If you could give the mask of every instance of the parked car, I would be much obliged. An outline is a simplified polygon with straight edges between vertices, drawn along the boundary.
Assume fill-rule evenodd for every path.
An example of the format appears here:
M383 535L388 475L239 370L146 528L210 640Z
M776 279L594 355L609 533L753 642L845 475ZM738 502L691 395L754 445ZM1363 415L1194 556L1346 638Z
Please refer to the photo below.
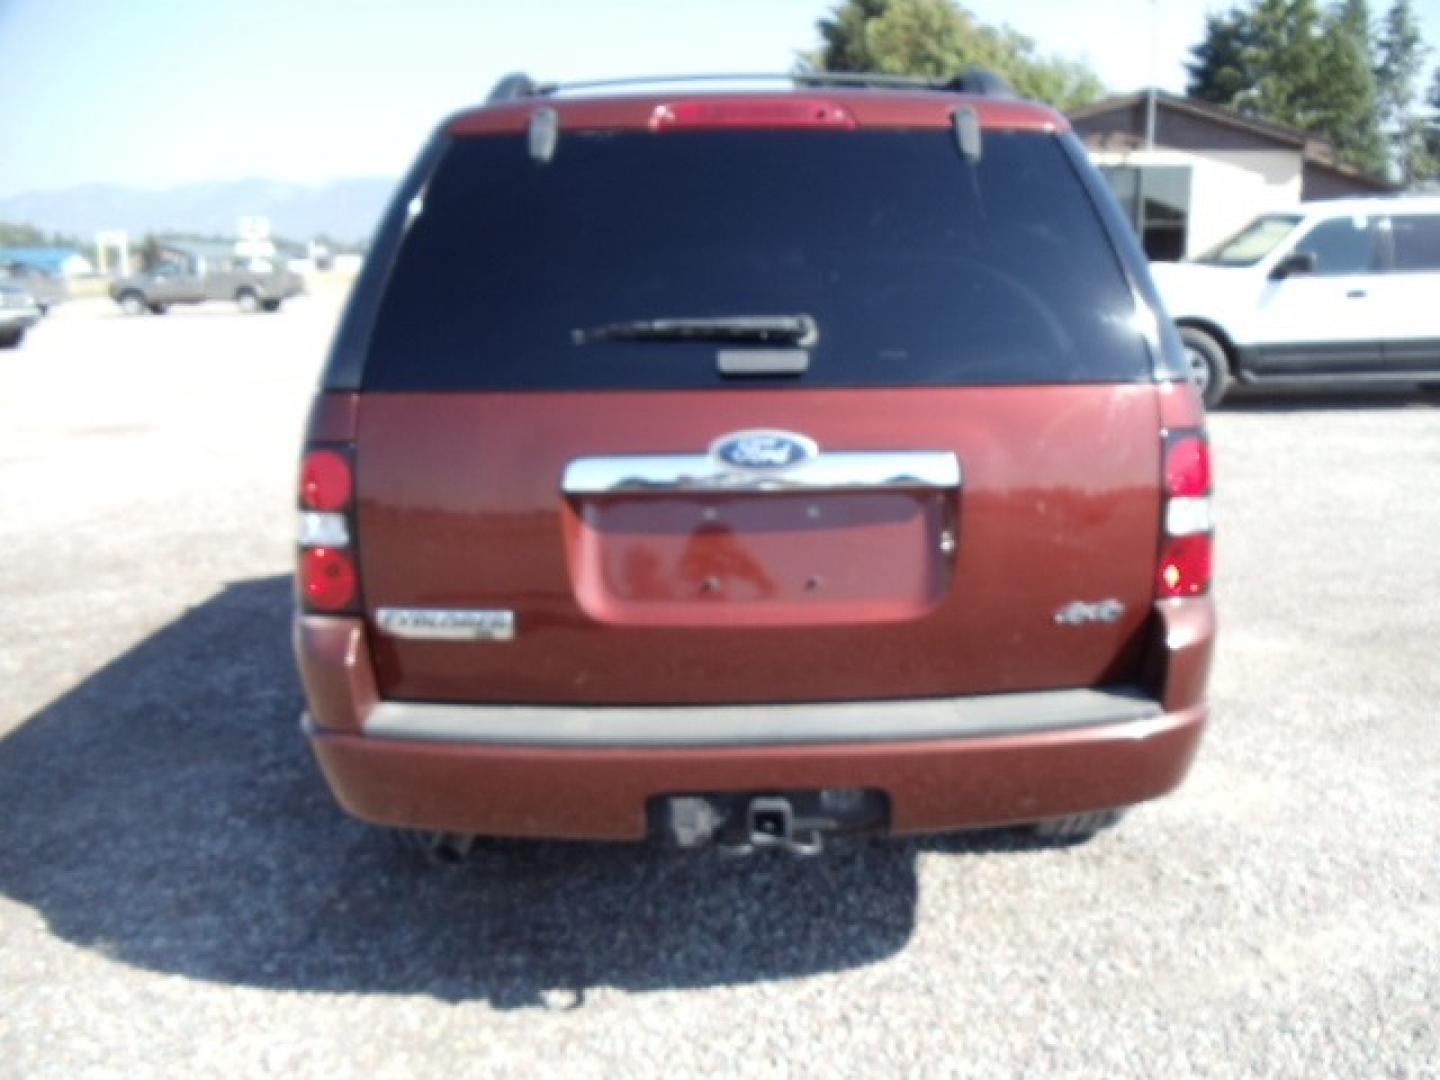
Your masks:
M445 121L402 185L348 304L311 415L300 474L296 649L309 707L304 725L335 795L355 815L456 852L476 835L673 841L813 852L831 832L917 833L1029 822L1047 834L1085 835L1181 782L1201 736L1212 642L1210 472L1203 410L1128 224L1063 117L1040 104L933 88L849 88L812 78L781 92L554 94L518 78L503 82L490 104Z
M1416 382L1440 389L1440 309L1433 301L1440 292L1440 196L1342 199L1301 204L1295 211L1263 214L1229 240L1189 262L1153 265L1152 272L1165 304L1179 326L1192 372L1208 406L1218 405L1232 383L1313 383L1337 381Z
M40 316L46 316L50 309L69 298L69 285L64 277L24 263L12 262L0 269L0 283L15 285L23 289L33 297Z
M303 278L267 259L237 259L212 266L200 267L167 262L143 273L118 279L111 284L109 294L127 314L164 313L170 305L219 300L235 302L243 312L278 311L283 301L303 292Z
M34 299L27 290L20 286L0 282L0 348L15 348L22 342L27 331L42 315Z

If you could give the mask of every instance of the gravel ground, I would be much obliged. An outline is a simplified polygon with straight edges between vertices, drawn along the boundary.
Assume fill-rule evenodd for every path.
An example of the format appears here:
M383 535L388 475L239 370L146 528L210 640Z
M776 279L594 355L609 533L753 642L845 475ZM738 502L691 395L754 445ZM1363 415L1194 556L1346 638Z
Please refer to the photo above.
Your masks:
M332 805L295 726L301 702L286 643L294 461L306 400L334 320L336 297L318 295L274 315L239 316L224 306L125 320L102 303L72 303L0 359L0 1074L70 1076L169 1073L428 1074L1093 1075L1440 1076L1440 669L1439 412L1403 393L1254 398L1212 419L1220 469L1222 646L1212 686L1216 719L1188 784L1088 845L1046 848L1011 832L917 843L852 842L815 861L682 855L594 845L496 845L458 869L428 870L407 862Z

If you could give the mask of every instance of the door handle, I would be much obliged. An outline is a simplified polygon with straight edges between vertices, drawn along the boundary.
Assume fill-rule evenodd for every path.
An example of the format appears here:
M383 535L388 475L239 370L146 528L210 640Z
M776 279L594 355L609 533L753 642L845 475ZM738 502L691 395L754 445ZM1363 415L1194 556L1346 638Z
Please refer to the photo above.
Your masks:
M1346 298L1353 299L1365 298L1368 294L1366 289L1350 289L1346 294Z

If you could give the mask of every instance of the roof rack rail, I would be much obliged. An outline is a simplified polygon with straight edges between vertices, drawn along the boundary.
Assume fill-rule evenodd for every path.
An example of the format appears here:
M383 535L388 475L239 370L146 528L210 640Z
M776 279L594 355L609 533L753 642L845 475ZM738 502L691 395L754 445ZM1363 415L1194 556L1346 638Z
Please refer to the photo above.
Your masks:
M961 93L1012 99L1019 96L1004 78L988 69L973 67L948 80L865 72L716 73L639 76L565 82L538 83L523 73L508 74L498 81L487 99L489 104L567 92L649 85L690 83L785 82L800 86L832 86L844 88L909 89Z
M1002 98L1015 98L1020 97L1015 89L1004 77L989 69L972 66L947 82L943 88L955 92Z

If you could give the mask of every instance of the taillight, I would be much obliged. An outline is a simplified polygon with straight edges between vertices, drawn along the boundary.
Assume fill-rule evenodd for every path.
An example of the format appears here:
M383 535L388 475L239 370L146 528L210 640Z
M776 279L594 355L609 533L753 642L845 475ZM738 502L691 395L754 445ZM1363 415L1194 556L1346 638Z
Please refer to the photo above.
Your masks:
M352 456L347 448L328 447L308 449L300 465L298 543L300 548L299 571L299 592L302 603L309 610L331 613L355 611L359 598L359 582L352 544L353 529L354 473Z
M1209 534L1168 538L1161 560L1157 581L1157 594L1163 598L1184 597L1200 595L1208 590L1212 575L1213 537Z
M352 606L358 594L358 581L354 565L349 552L343 549L316 547L304 551L301 560L301 591L308 606L319 611L330 612L344 611Z
M846 108L824 99L785 96L774 98L759 97L740 100L684 100L656 106L648 125L654 131L690 129L793 129L797 128L852 129L856 126L855 118Z
M1210 460L1208 441L1203 434L1186 432L1175 435L1167 443L1165 470L1166 492L1169 497L1199 497L1208 495L1211 487Z
M1164 490L1162 527L1163 537L1156 583L1157 596L1165 598L1198 596L1208 591L1212 577L1214 523L1211 497L1212 477L1209 444L1203 431L1187 430L1169 434L1165 442L1163 470Z
M353 473L348 458L336 450L316 449L305 454L302 464L300 488L300 504L307 509L322 511L336 511L345 509L349 504L353 491Z

